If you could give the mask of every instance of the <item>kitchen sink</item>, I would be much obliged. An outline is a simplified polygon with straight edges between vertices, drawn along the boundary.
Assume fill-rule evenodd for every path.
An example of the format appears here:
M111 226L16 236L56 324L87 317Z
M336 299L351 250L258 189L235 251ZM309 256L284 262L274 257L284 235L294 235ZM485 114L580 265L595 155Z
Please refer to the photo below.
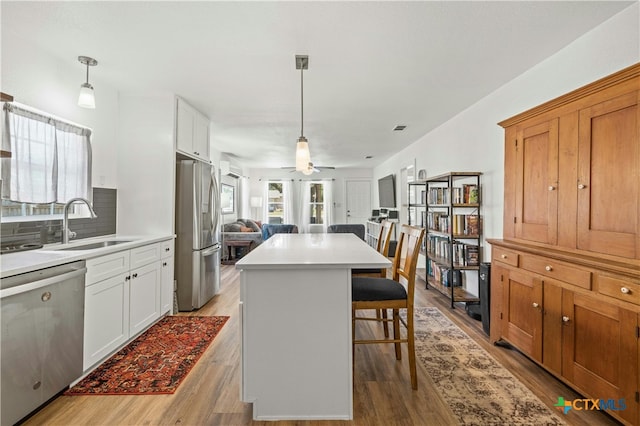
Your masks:
M70 251L89 250L108 247L119 244L131 242L131 240L108 240L106 241L98 242L81 245L70 247L59 249L59 251Z

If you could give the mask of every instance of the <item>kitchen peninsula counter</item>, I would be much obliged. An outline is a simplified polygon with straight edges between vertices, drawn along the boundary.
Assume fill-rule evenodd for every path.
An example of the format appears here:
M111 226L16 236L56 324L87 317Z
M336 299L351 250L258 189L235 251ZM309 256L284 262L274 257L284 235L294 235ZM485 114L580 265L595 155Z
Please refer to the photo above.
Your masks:
M241 328L241 399L253 403L253 417L257 420L304 420L333 419L348 420L353 418L352 386L351 303L351 269L356 268L386 268L391 266L391 262L353 234L275 234L235 264L241 272L240 306Z

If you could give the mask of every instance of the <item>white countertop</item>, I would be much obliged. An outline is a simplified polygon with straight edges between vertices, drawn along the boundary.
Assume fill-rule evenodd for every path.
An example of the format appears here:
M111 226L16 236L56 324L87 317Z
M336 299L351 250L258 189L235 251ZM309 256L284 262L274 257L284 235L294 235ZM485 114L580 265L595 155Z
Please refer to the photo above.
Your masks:
M341 268L386 268L391 266L391 262L355 235L346 233L321 233L316 234L275 234L245 256L236 263L236 269L246 270L253 269L286 269Z
M76 240L64 245L57 243L49 244L40 249L0 255L0 274L2 278L33 271L79 260L84 260L108 254L174 238L174 235L146 236L109 235L99 237ZM71 250L74 247L109 240L125 240L129 242L88 250ZM66 248L71 249L61 251Z

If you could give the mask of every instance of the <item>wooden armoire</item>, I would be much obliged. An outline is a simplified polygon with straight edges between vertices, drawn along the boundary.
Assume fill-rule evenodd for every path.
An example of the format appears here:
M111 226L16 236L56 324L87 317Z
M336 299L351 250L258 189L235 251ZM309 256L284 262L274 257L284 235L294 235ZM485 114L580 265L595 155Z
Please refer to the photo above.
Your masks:
M489 239L492 246L491 290L491 342L502 340L514 346L587 398L603 400L608 413L628 424L639 424L640 257L640 63L604 78L499 123L505 130L504 239Z

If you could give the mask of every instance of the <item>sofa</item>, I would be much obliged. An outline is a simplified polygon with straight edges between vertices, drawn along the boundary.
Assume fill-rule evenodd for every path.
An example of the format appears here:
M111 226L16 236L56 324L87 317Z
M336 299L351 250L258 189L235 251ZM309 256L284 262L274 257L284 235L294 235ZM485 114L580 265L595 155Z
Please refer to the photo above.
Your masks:
M222 229L222 259L226 260L229 259L229 248L225 242L226 241L251 241L251 249L253 249L262 243L263 240L262 235L261 222L250 219L237 219L235 222L223 224ZM245 254L243 248L235 248L237 258ZM243 253L239 253L242 249Z

